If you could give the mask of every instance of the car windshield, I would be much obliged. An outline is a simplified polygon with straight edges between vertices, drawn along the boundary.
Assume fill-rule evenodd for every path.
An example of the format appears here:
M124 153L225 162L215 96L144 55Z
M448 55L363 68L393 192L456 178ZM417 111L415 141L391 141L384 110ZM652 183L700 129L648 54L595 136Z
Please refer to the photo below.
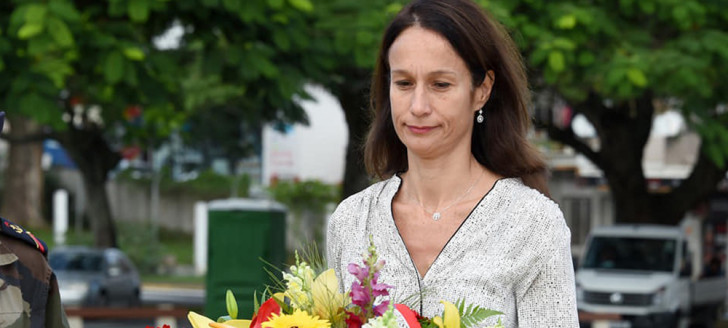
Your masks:
M86 271L90 272L95 271L100 271L102 264L102 256L99 254L80 252L70 252L66 253L55 253L50 255L49 262L52 269L58 271Z
M591 242L583 264L582 268L601 269L631 270L672 272L676 250L676 240L666 239L639 238L601 237L593 237Z

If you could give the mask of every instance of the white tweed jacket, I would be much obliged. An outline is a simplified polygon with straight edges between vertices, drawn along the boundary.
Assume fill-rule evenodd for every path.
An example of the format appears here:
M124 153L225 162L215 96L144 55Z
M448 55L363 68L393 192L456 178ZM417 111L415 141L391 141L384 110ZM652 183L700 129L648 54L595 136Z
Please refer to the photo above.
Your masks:
M354 279L346 270L349 263L360 264L371 234L381 259L386 261L379 281L395 286L391 296L396 303L404 303L425 316L431 317L442 313L441 299L453 302L460 300L505 313L482 321L481 326L493 325L500 318L505 327L578 327L574 277L570 247L570 231L557 204L537 191L524 185L519 178L500 179L483 197L442 250L422 279L418 273L394 222L391 203L401 184L401 179L396 175L389 179L375 184L341 202L330 219L327 231L327 260L329 267L335 269L342 290L349 290Z

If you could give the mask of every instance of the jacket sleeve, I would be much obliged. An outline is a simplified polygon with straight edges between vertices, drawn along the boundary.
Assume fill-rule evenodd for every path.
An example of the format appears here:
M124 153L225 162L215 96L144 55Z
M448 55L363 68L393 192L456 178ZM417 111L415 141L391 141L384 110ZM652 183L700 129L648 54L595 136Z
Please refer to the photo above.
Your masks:
M571 237L570 232L563 219L563 215L559 211L557 216L560 220L550 231L554 234L553 245L544 245L543 250L550 253L543 257L545 261L533 267L538 271L535 277L522 295L517 301L518 321L518 327L579 327L575 288L574 274L570 246Z
M64 308L61 303L57 280L54 273L50 281L49 292L46 309L46 316L45 323L47 328L69 328L69 326Z

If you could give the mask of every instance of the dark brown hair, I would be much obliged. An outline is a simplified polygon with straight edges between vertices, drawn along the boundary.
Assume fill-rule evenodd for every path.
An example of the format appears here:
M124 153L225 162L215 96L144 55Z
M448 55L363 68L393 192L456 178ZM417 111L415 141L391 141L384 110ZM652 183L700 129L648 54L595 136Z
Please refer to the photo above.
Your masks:
M484 124L478 124L473 119L472 153L478 162L490 170L505 177L520 177L525 184L548 195L545 164L539 153L529 142L526 137L530 124L529 112L530 98L526 75L521 56L505 29L471 0L415 0L402 9L386 29L381 43L371 86L371 105L374 115L365 146L365 162L368 172L382 179L408 169L406 148L396 135L392 121L389 94L390 72L388 52L395 39L407 28L417 26L436 32L448 40L470 70L474 87L482 84L487 71L492 70L495 78L490 97L483 109L486 120Z

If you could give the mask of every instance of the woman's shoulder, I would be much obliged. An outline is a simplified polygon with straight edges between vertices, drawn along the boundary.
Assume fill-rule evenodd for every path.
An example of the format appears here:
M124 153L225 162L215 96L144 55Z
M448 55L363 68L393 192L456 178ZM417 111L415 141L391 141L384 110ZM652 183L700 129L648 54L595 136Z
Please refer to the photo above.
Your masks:
M498 181L499 186L499 200L502 204L501 210L506 212L503 217L511 223L516 222L525 232L534 231L550 232L559 235L563 234L568 228L562 212L559 205L550 198L537 190L523 184L519 178L506 178Z
M550 198L539 191L526 185L518 178L502 178L497 183L504 192L499 193L505 202L510 204L509 208L530 212L534 214L539 213L543 213L548 216L555 216L563 217L558 204Z
M393 188L397 188L400 180L396 175L391 178L377 182L366 188L354 194L349 196L339 203L331 217L331 222L335 222L341 220L345 220L353 216L367 213L375 206L379 203L379 198L383 196L386 192Z
M511 245L516 245L520 244L522 249L530 249L535 254L553 254L563 247L568 247L571 236L570 231L558 204L548 197L537 190L523 184L519 178L509 178L498 181L498 194L501 198L498 213L493 214L503 229L503 233L509 237L504 240Z

